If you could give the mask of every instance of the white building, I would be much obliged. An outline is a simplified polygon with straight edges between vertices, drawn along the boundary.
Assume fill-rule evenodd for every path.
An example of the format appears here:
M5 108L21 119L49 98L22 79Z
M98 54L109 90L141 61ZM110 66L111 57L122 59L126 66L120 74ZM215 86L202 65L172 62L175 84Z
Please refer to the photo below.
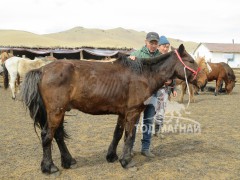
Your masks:
M200 43L194 51L193 54L195 58L201 56L199 57L203 57L204 56L207 61L210 62L214 63L223 62L228 63L230 67L235 68L240 68L240 44L231 44L213 43Z

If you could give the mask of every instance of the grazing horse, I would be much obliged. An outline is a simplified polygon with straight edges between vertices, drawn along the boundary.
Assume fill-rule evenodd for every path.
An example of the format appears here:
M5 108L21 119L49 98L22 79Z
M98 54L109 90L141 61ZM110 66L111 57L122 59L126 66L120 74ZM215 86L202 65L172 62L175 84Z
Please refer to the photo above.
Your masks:
M233 70L227 63L223 62L221 62L222 65L227 73L228 80L227 83L225 81L225 89L227 93L227 94L231 94L232 91L235 86L236 81L236 77Z
M33 60L26 58L16 57L14 56L6 60L5 61L3 66L4 72L4 86L6 90L10 84L10 86L12 93L12 99L16 99L16 91L17 93L16 83L16 81L19 86L20 82L20 78L24 78L24 77L28 71L38 68L52 61L45 61L41 59L37 59L39 58ZM10 76L10 80L9 82L9 78L8 73Z
M208 64L211 68L211 73L210 71L207 75L208 81L211 81L216 80L216 85L214 95L217 96L219 92L219 89L221 85L223 82L224 81L226 85L226 90L228 94L231 93L233 88L234 88L236 80L236 78L233 71L227 64L222 62L220 63L214 63L206 62L205 58L203 57L199 57L197 60L198 63L200 67L206 67L206 69Z
M133 132L134 126L141 113L145 108L144 102L168 80L177 77L181 79L185 79L184 66L186 69L186 76L190 82L197 85L198 75L198 66L192 58L185 50L184 46L180 44L179 49L154 58L140 59L133 61L125 57L121 57L112 62L101 62L68 60L66 61L60 60L49 64L41 68L30 71L26 76L21 87L21 93L22 101L29 110L31 118L34 120L34 128L37 124L41 129L41 133L43 153L43 158L41 164L41 169L43 173L49 174L58 172L59 170L54 164L52 159L51 146L54 137L61 153L61 161L63 168L69 168L77 162L71 155L64 141L66 134L64 127L64 114L71 109L77 109L83 112L94 115L111 114L117 114L118 118L111 144L110 144L106 158L108 162L115 162L118 158L116 152L118 144L125 130L123 154L119 160L123 168L128 168L132 159L130 151L133 140Z

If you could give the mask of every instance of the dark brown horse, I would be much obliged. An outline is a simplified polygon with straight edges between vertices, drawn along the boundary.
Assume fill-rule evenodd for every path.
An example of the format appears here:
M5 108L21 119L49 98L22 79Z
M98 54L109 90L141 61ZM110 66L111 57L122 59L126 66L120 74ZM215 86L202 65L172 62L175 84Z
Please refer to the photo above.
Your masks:
M202 81L204 77L206 79L205 84L204 84L200 87L198 87L190 83L188 83L189 89L189 96L190 96L189 98L190 102L195 102L195 99L194 94L198 92L199 88L204 88L206 85L208 81L207 76L208 72L209 74L209 70L204 64L204 67L201 62L200 64L198 64L200 69L199 74L201 74L201 79ZM178 79L176 79L176 85L180 85L181 89L181 93L179 97L180 97L179 100L180 103L183 103L183 98L186 93L187 87L186 81Z
M63 168L69 168L77 162L70 154L64 141L66 135L63 124L65 112L71 109L77 109L83 112L95 115L106 114L117 114L118 118L114 133L113 139L109 147L106 158L108 162L115 162L118 158L116 151L119 142L125 129L123 154L120 160L122 167L127 168L131 160L130 149L133 139L132 133L135 124L141 113L145 108L144 102L168 80L177 77L184 80L184 64L190 69L186 69L186 76L190 82L197 85L198 76L196 76L198 66L192 58L185 50L184 46L181 44L176 52L172 51L168 53L152 59L144 59L133 61L126 58L122 57L113 62L93 62L70 60L65 61L61 60L51 63L36 70L29 71L26 76L22 86L22 99L24 103L29 109L31 118L34 120L34 124L40 126L42 131L41 133L43 152L43 158L41 164L41 170L45 173L54 173L60 170L53 163L51 152L51 144L54 137L61 153L61 160ZM180 62L180 57L184 63ZM179 59L176 54L180 55Z

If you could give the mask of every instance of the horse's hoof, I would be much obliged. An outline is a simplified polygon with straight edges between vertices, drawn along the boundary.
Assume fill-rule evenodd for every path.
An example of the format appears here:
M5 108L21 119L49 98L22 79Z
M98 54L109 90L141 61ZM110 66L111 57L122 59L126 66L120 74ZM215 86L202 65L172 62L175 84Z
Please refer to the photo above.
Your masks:
M66 169L72 168L73 169L77 167L77 162L73 157L70 162L70 159L64 159L66 160L62 159L62 167Z
M113 154L108 154L106 157L106 158L108 162L112 163L118 160L118 158L117 154L115 154L111 153Z
M77 161L76 160L72 158L71 163L71 164L70 168L73 169L77 168Z
M136 163L132 160L126 165L125 169L134 170L136 167ZM136 168L136 170L137 170L137 169Z
M121 164L124 169L128 169L128 168L136 166L135 165L135 163L131 160L129 161L125 159L121 159L119 160Z
M53 177L55 180L55 178L60 176L61 172L60 174L60 171L58 171L53 173L52 174L51 172L50 177Z
M42 167L42 172L46 174L52 174L57 176L60 175L59 169L53 164L51 164L50 167L43 167L42 165L41 169Z

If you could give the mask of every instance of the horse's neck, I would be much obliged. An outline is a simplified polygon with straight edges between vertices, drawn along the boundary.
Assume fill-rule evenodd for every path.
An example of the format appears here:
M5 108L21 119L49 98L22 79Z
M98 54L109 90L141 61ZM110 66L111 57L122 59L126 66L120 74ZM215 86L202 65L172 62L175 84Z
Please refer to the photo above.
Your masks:
M148 80L149 84L149 88L153 90L151 91L155 91L162 87L167 80L171 79L174 75L174 68L175 64L173 59L169 58L162 60L162 62L153 65L149 65L149 67L145 68L144 72L143 72Z

